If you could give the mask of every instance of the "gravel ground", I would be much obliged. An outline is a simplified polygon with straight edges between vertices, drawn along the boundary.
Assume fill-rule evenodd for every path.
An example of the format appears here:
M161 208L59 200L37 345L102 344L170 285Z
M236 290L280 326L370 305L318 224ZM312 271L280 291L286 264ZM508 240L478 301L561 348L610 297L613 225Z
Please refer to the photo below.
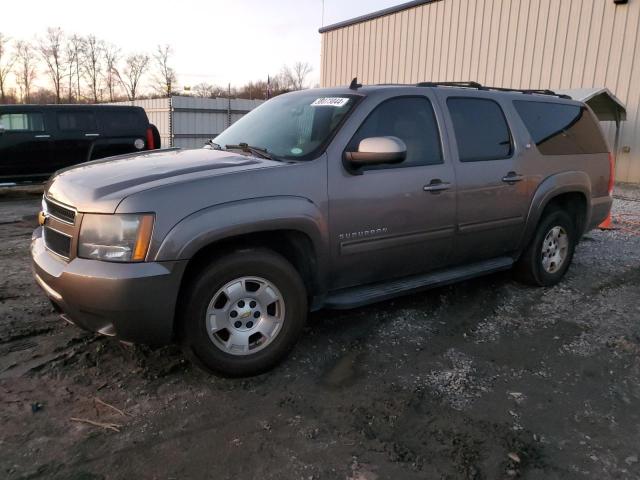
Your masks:
M230 380L209 376L186 362L177 348L148 349L89 334L59 320L32 280L28 260L28 244L39 203L36 190L0 189L0 263L4 275L0 279L0 477L10 479L44 478L67 479L183 478L348 479L356 480L433 478L454 479L545 478L640 479L640 188L618 185L614 210L616 230L590 232L579 246L566 280L552 289L527 288L513 281L507 272L352 311L312 314L303 339L283 366L254 379Z

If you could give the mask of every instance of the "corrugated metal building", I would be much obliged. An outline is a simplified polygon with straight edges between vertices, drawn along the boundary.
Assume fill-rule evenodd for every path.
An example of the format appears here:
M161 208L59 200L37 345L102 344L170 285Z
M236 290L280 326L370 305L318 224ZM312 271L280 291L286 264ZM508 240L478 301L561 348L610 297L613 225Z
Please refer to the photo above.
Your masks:
M615 2L611 0L421 0L408 3L319 29L322 35L321 86L347 85L355 76L364 84L389 83L416 83L420 81L475 81L492 86L528 89L562 89L606 87L627 106L627 121L622 123L617 160L616 177L618 181L640 182L640 0ZM614 135L613 125L606 125L611 141Z
M201 148L207 140L213 138L244 115L261 104L263 100L232 99L222 98L206 98L183 96L172 96L170 97L138 100L131 102L117 102L121 104L134 105L144 108L150 121L158 128L161 138L161 146L165 148L172 146L184 148Z

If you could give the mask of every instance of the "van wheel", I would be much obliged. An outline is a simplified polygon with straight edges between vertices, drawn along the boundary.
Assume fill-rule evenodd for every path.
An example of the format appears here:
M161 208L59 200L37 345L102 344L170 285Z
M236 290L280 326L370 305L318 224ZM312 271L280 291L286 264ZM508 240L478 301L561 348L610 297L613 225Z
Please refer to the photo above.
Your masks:
M543 217L538 226L533 239L515 266L518 279L528 284L540 286L551 286L557 284L565 274L568 269L573 257L577 238L575 225L571 218L564 210L552 210Z
M269 250L256 249L235 252L214 261L193 280L187 290L181 314L182 344L188 356L207 369L228 376L246 376L258 374L273 367L285 358L297 341L305 324L307 312L306 292L303 282L295 268L281 256Z

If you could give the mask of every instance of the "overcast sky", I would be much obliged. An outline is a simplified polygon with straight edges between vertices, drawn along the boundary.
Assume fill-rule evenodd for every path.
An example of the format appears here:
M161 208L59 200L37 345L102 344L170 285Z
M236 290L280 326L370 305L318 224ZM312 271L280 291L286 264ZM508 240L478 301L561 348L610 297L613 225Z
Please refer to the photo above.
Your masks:
M319 80L320 56L320 36L318 29L322 23L322 0L156 0L152 1L130 0L80 1L76 0L0 0L2 4L0 12L0 30L14 39L32 39L37 35L42 35L48 26L61 27L66 33L90 34L119 45L124 52L152 51L157 44L169 43L174 49L174 63L181 86L205 82L223 85L229 82L236 85L277 73L284 64L291 64L297 60L309 62L314 69L310 79L314 84ZM325 0L324 21L326 25L401 3L404 0Z

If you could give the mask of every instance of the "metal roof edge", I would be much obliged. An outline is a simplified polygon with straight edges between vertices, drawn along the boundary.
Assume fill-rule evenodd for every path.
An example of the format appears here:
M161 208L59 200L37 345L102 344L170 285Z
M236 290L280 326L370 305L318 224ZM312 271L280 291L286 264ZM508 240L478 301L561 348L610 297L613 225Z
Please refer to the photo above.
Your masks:
M318 33L324 33L366 21L378 18L422 5L437 2L443 0L414 0L405 3L356 17L326 26L320 28Z
M562 93L568 95L574 99L585 103L589 103L589 101L601 95L607 98L609 103L615 107L618 111L620 116L619 120L626 120L627 115L626 106L621 100L606 87L592 87L590 88L556 89L556 92Z

